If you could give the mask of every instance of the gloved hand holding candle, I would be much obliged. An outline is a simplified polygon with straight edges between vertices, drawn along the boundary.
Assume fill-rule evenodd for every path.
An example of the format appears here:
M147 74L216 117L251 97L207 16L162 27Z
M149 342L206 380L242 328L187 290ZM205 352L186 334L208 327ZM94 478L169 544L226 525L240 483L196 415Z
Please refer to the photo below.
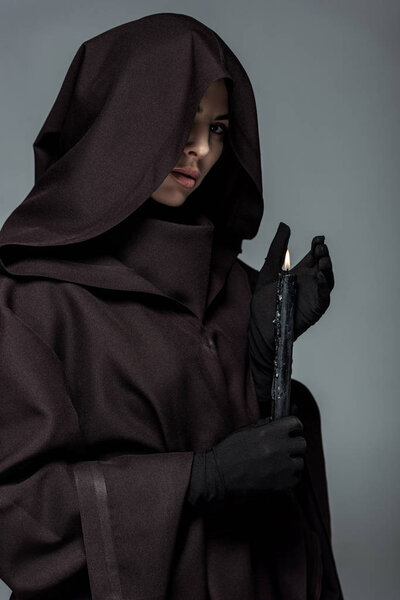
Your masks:
M248 336L249 340L249 353L250 365L259 401L264 415L268 414L271 403L271 391L273 375L275 351L275 317L278 279L278 275L282 269L290 235L290 229L287 224L281 222L271 244L263 266L260 270L251 303L251 313ZM298 264L288 272L296 274L297 284L294 320L294 340L319 320L330 304L330 293L334 286L334 277L328 249L324 242L325 235L313 237L310 250Z
M302 435L303 427L297 416L291 415L272 421L263 414L270 404L275 351L275 318L278 277L282 267L290 235L290 228L281 221L259 275L251 303L251 316L249 330L249 344L250 364L263 416L257 423L240 428L206 451L195 452L187 498L188 503L194 507L201 507L221 501L228 496L245 497L289 489L299 481L303 467L307 443ZM334 280L331 261L327 247L324 243L324 236L317 236L312 239L311 250L289 273L296 273L297 283L294 323L294 339L296 339L318 320L329 306Z
M187 499L188 504L201 510L206 506L221 502L226 498L233 497L245 499L250 497L289 489L298 483L304 466L304 455L306 451L306 441L302 435L303 425L296 416L291 415L275 421L261 419L256 423L239 428L207 450L194 453L194 457Z

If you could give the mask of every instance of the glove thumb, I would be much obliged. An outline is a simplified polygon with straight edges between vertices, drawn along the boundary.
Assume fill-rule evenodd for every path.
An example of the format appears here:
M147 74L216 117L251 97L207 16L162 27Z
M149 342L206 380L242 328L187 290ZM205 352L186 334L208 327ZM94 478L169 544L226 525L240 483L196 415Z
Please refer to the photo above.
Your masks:
M276 233L273 239L263 266L259 273L256 286L255 291L267 283L276 279L282 268L291 232L290 228L287 224L280 222Z

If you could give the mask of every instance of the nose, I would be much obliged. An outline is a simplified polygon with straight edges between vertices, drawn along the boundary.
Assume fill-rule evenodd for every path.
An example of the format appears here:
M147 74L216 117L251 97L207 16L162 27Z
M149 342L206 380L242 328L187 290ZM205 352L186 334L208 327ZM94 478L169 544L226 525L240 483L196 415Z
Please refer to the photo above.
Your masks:
M189 156L195 156L200 159L207 155L209 151L209 127L199 126L194 125L192 129L187 142L185 148L184 152Z

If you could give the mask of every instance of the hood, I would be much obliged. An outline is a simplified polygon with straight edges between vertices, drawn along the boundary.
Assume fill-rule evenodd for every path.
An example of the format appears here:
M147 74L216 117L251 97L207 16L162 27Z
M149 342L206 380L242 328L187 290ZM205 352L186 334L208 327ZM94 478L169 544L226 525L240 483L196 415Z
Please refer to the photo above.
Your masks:
M256 236L263 214L262 182L256 105L251 83L240 61L216 33L193 17L174 13L158 13L115 27L83 43L76 52L53 106L34 143L35 184L23 202L9 215L0 232L0 266L9 275L49 277L95 286L158 292L152 283L106 254L103 238L142 208L182 156L199 103L209 84L224 76L229 91L230 123L228 138L222 154L197 190L190 194L186 202L191 209L197 205L207 217L203 227L212 227L216 241L223 255L217 266L218 276L214 296L220 288L233 259L241 250L241 241ZM191 226L183 219L183 227Z

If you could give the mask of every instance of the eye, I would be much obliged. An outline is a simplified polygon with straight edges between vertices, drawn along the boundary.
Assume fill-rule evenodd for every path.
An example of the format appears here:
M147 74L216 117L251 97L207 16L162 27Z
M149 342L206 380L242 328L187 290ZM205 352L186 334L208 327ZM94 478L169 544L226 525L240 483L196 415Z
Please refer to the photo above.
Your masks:
M222 131L218 132L213 132L221 136L225 134L228 130L227 126L223 125L225 124L216 123L214 124L213 124L209 127L218 127L222 129Z

